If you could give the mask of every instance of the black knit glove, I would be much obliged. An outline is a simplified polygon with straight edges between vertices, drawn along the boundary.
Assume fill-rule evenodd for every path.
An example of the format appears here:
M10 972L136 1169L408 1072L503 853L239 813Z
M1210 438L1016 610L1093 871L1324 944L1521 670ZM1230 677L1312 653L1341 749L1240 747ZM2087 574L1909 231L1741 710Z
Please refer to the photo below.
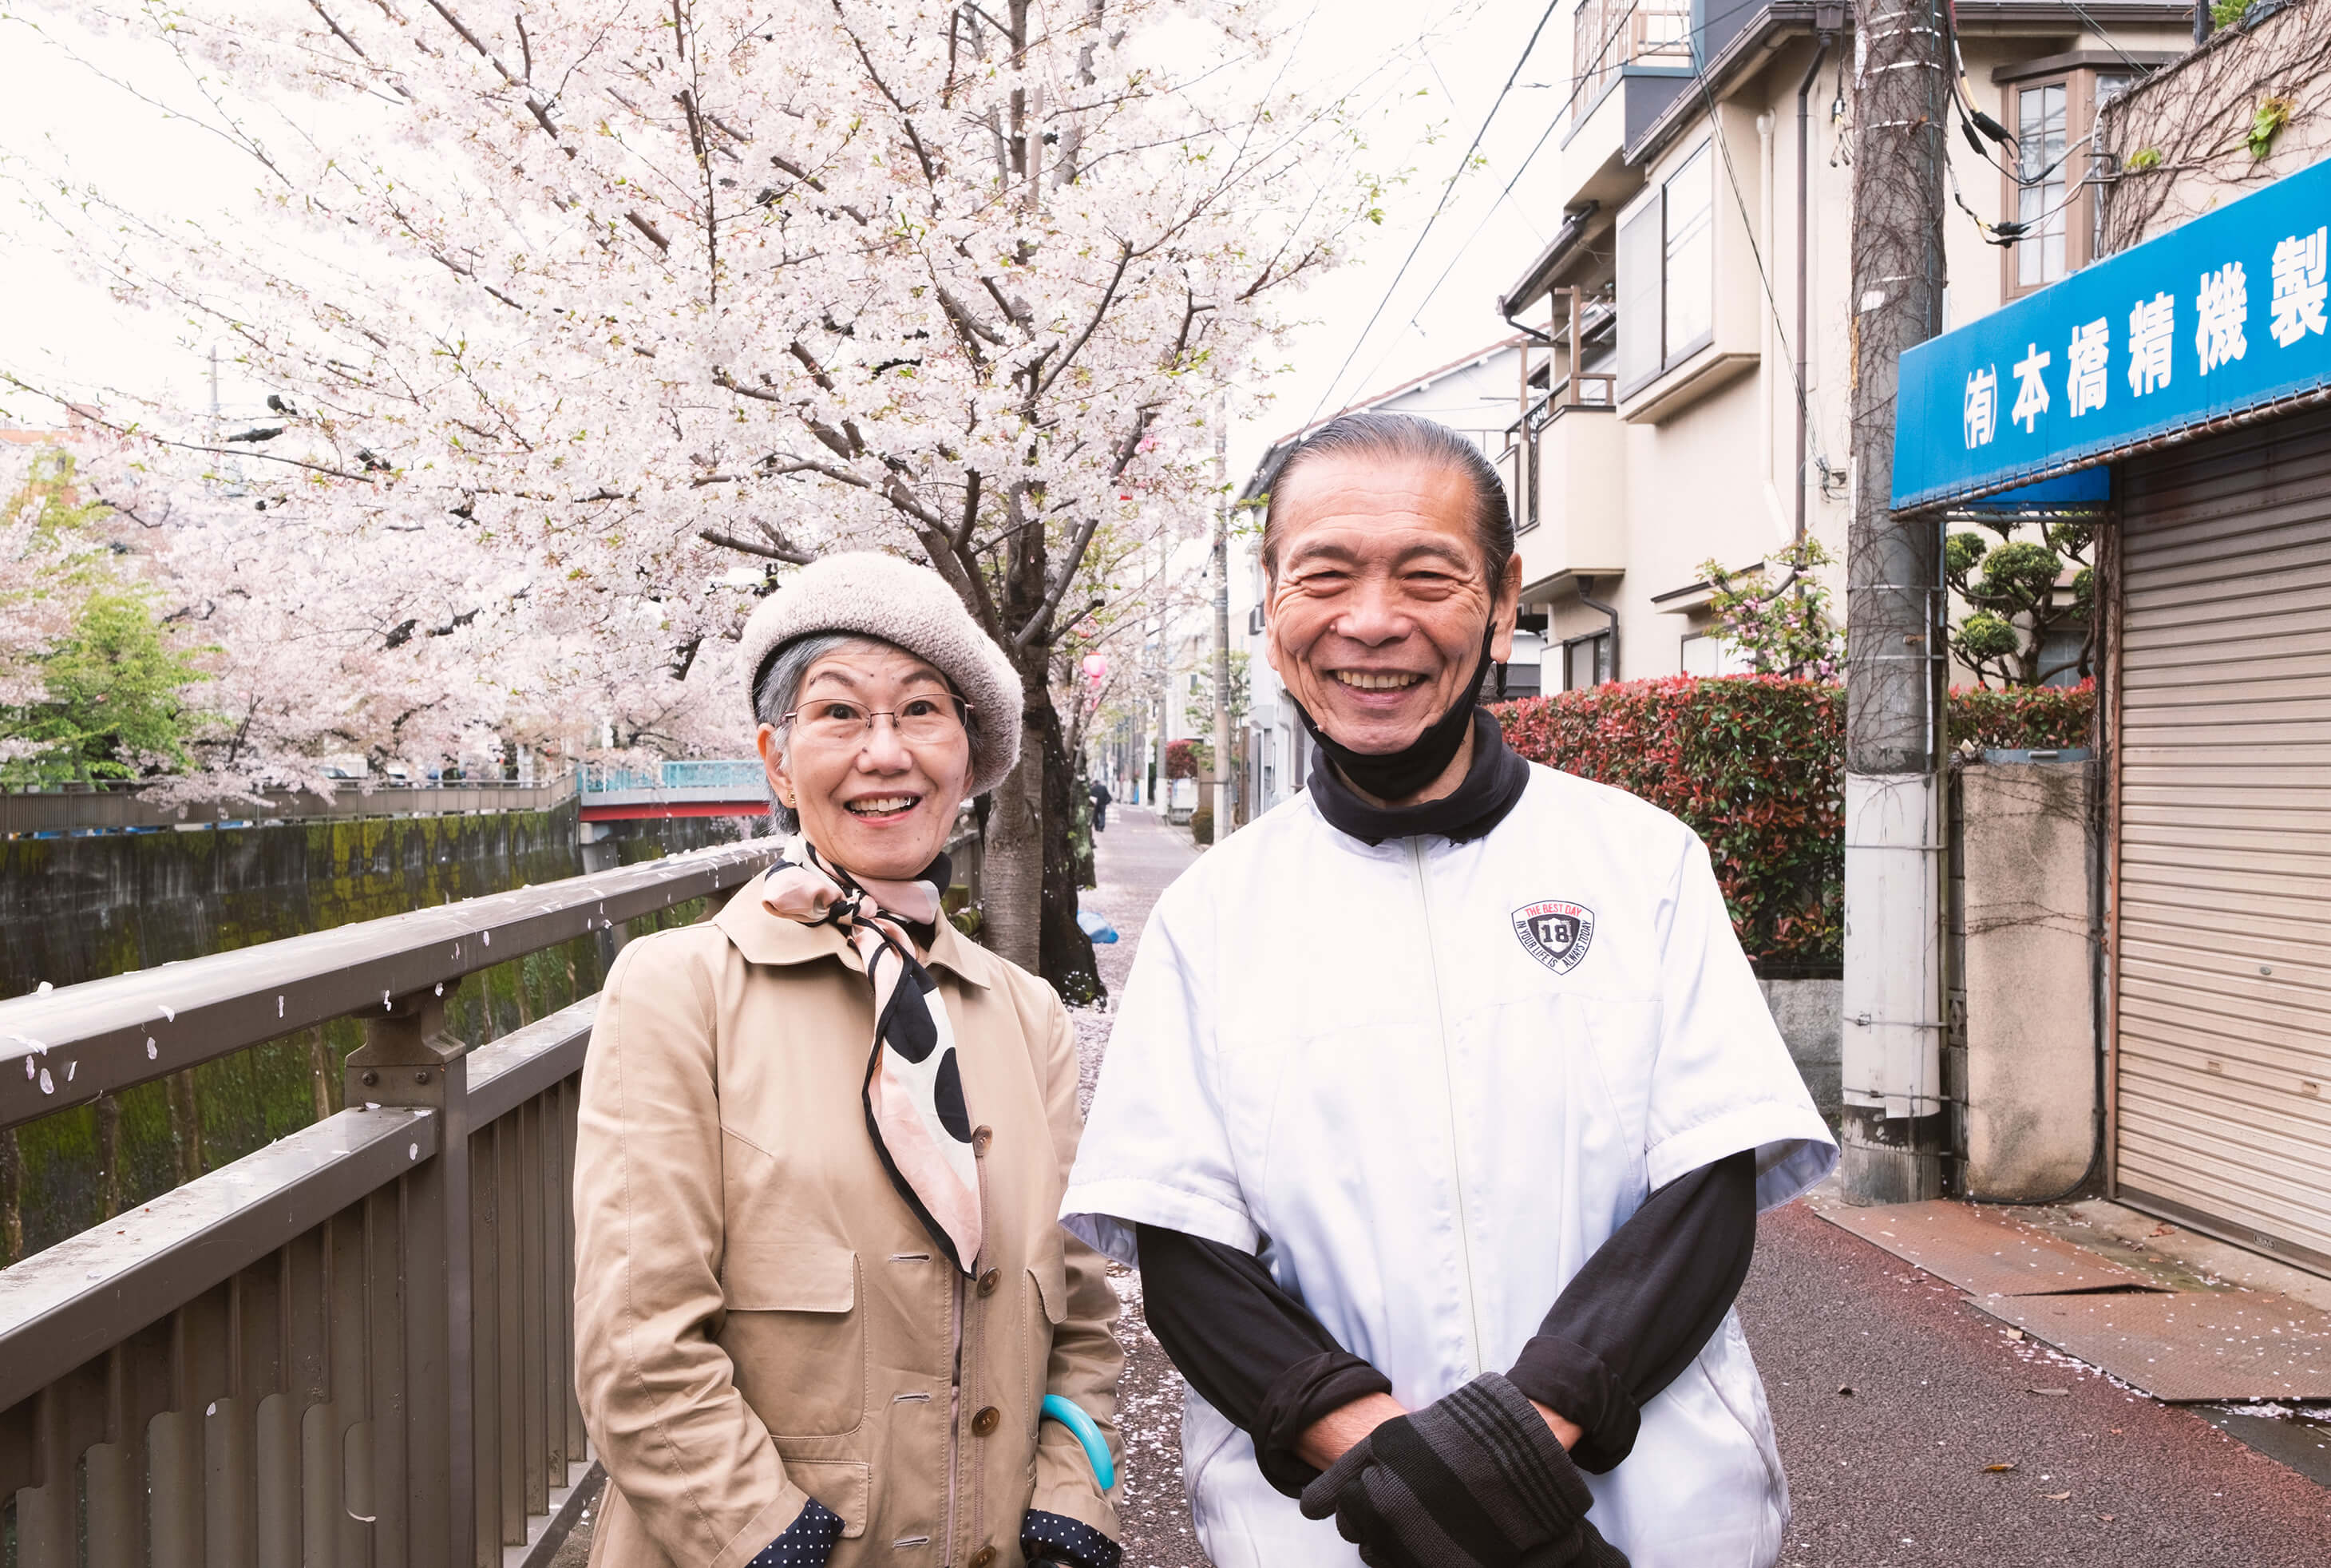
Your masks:
M1627 1568L1628 1558L1606 1542L1585 1516L1593 1499L1582 1478L1535 1406L1501 1375L1489 1373L1423 1409L1384 1423L1305 1489L1299 1505L1307 1518L1335 1517L1338 1530L1371 1568Z

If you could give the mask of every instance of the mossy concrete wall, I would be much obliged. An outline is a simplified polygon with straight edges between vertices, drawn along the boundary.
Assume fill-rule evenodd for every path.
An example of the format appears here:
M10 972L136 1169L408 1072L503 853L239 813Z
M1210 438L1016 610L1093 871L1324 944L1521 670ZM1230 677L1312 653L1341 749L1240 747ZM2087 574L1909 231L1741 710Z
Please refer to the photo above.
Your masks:
M461 898L580 874L575 808L571 803L553 811L471 815L364 818L264 827L0 841L0 995L20 995L44 981L61 986Z
M546 813L333 821L232 830L0 842L0 995L23 994L44 981L60 986L582 873L575 805ZM339 1109L341 1059L362 1041L359 1023L343 1019L0 1134L0 1266L44 1247ZM449 1001L448 1028L475 1045L597 990L611 946L585 936L469 977ZM601 848L608 863L628 863L736 837L739 828L722 818L610 823ZM700 900L632 925L639 932L697 918Z

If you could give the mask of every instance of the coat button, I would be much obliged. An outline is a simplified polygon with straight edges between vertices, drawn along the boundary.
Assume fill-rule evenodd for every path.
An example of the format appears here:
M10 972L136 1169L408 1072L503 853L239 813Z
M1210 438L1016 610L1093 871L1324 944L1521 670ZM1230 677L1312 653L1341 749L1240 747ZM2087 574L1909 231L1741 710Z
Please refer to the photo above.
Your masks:
M974 1129L971 1139L974 1154L984 1155L992 1144L994 1135L991 1127L984 1125Z
M977 1283L978 1293L983 1297L994 1294L1000 1282L1000 1270L994 1268L991 1268L979 1277Z
M1000 1421L1000 1412L996 1407L987 1406L980 1410L974 1417L971 1424L974 1434L978 1437L985 1438L994 1433Z
M991 1568L997 1556L996 1549L991 1544L978 1549L968 1560L968 1568Z

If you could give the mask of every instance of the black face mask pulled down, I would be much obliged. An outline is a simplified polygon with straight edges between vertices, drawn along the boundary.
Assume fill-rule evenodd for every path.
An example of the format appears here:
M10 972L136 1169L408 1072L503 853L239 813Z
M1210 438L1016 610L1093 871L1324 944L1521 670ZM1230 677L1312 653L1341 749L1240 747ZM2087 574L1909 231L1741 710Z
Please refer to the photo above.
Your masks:
M1469 682L1451 708L1402 750L1387 754L1374 755L1356 753L1328 736L1290 692L1289 700L1308 733L1348 783L1381 801L1397 800L1413 794L1439 777L1455 756L1472 727L1477 697L1491 664L1491 646L1495 627L1494 620L1485 630L1480 653Z

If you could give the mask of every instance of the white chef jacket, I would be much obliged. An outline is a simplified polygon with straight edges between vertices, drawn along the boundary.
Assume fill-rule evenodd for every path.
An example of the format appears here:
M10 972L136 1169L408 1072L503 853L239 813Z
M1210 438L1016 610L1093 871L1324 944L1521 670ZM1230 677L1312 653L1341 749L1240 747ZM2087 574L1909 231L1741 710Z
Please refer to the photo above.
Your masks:
M1487 837L1459 844L1432 835L1369 845L1330 826L1303 793L1206 853L1159 898L1129 974L1061 1213L1071 1231L1124 1262L1137 1262L1132 1223L1150 1223L1253 1251L1344 1346L1386 1373L1400 1402L1414 1409L1517 1359L1567 1281L1655 1189L1727 1155L1755 1149L1759 1210L1786 1203L1832 1169L1837 1149L1774 1025L1728 919L1706 849L1683 823L1632 795L1535 765L1521 800ZM1782 1547L1789 1505L1764 1392L1734 1313L1694 1363L1645 1407L1632 1455L1607 1476L1589 1476L1594 1524L1641 1568L1767 1568ZM1357 1568L1356 1551L1262 1479L1250 1440L1192 1390L1184 1421L1185 1478L1202 1544L1218 1568Z

